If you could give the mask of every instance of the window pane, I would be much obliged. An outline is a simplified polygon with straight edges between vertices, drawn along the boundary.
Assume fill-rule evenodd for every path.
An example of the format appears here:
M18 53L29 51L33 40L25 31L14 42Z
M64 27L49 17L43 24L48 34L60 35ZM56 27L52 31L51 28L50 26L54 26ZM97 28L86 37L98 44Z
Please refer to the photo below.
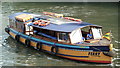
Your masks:
M59 33L59 39L62 40L68 40L68 34L66 33Z

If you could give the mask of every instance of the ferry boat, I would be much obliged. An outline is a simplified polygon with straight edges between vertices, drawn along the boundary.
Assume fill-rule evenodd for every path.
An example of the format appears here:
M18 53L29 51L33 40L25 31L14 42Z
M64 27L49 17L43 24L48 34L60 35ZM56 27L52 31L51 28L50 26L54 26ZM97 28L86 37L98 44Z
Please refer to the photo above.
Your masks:
M37 13L19 12L17 13L11 14L9 17L9 24L5 29L6 32L14 39L20 43L20 42L24 44L25 44L26 47L33 47L38 50L50 53L50 54L54 54L56 56L78 61L90 62L99 63L111 63L112 58L114 55L112 48L113 48L113 44L111 42L109 37L104 37L106 36L102 34L102 26L97 25L85 22L80 19L69 17L64 17L63 14L54 13L50 12ZM107 36L110 34L108 33L106 34L108 34Z

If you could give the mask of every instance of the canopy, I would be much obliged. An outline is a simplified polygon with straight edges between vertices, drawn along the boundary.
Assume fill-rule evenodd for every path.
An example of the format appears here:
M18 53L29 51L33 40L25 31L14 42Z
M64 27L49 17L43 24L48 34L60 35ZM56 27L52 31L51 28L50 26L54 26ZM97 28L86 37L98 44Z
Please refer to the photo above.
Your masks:
M85 22L80 23L82 24L74 23L68 23L60 25L52 24L52 23L46 26L40 26L31 24L31 26L44 29L56 31L65 32L72 32L74 30L78 28L83 28L84 27L91 26L102 27L97 25L96 25Z
M55 31L66 32L71 32L76 29L85 27L90 26L102 27L94 24L93 24L85 22L80 23L76 23L75 21L70 22L72 21L68 22L70 21L68 21L62 20L63 23L65 21L66 23L58 25L59 24L50 23L49 25L45 26L41 26L30 24L31 26L43 29L51 30ZM20 13L16 13L9 16L9 18L15 20L15 16L22 14L31 14L32 15L32 13L24 12L18 12ZM41 17L48 18L48 17L42 15L40 16L37 17ZM35 17L37 16L32 16L34 17ZM57 20L54 18L53 18L53 19ZM50 19L51 19L51 18L50 17Z

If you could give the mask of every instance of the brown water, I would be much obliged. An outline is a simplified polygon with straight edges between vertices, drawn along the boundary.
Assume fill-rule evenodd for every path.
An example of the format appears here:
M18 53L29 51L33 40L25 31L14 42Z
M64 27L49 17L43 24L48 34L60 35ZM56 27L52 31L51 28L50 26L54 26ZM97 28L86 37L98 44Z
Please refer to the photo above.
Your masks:
M118 43L119 45L120 41L118 41L118 7L117 3L30 3L24 2L26 3L10 2L3 2L2 5L2 11L0 14L1 16L2 14L2 18L0 18L0 22L2 22L2 26L0 30L0 33L2 33L0 36L2 37L1 40L2 45L0 46L1 50L0 52L0 56L2 59L0 61L0 65L7 66L116 66L120 65L120 55L118 51L120 51L119 47L118 49ZM69 60L58 57L32 49L33 48L27 48L22 44L17 42L10 37L4 30L5 27L9 24L8 21L8 16L13 13L20 12L24 12L22 11L26 12L37 13L45 11L49 12L53 12L60 13L64 14L64 16L71 16L77 18L81 18L83 21L99 25L103 26L103 33L108 32L111 30L112 32L112 42L114 45L114 49L115 49L118 56L114 57L113 62L112 64L94 64L79 62Z

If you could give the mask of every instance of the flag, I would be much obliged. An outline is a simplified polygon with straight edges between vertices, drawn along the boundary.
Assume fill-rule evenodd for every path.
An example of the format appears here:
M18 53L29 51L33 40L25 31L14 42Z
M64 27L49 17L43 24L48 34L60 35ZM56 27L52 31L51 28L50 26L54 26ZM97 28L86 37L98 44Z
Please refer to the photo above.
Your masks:
M105 38L110 41L111 40L110 36L111 32L107 32L106 34L101 37L104 38Z

